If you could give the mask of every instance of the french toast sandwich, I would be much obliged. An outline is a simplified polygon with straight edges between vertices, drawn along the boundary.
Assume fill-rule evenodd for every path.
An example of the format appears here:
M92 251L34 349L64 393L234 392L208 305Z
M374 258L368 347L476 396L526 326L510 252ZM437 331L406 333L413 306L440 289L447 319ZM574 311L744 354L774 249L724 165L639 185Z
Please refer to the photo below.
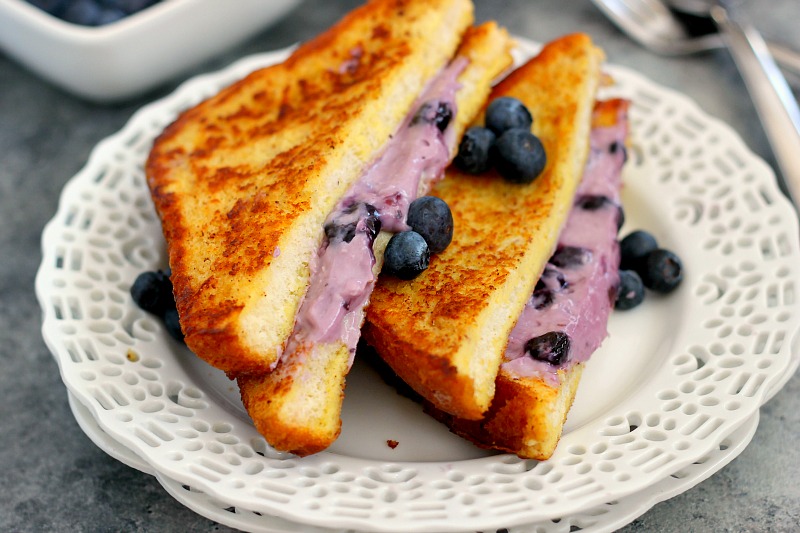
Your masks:
M451 59L473 18L470 0L435 0L428 2L377 0L360 7L324 33L299 47L285 62L258 70L180 115L156 140L146 164L147 181L166 237L176 301L187 345L203 360L231 374L268 371L274 367L293 328L298 309L309 283L311 258L323 241L325 219L390 138L411 110L419 92Z
M315 39L299 46L285 62L258 70L181 114L156 140L146 164L147 179L167 243L175 298L186 345L202 359L237 379L245 406L258 429L275 449L306 455L325 448L338 436L344 380L353 358L364 313L390 232L404 229L404 210L414 197L431 186L454 156L459 136L474 118L489 92L492 80L511 65L509 34L491 22L474 28L471 0L371 0ZM407 181L393 183L395 173ZM423 144L429 152L415 153Z
M346 376L352 364L367 300L350 304L345 320L350 323L350 331L332 338L314 342L293 344L272 372L241 374L237 379L243 402L259 430L274 447L304 456L327 448L339 434L341 426L340 415ZM457 79L460 86L453 97L456 111L446 132L446 155L434 173L440 176L457 151L457 140L479 111L489 93L492 81L511 64L511 43L505 31L492 22L469 28L455 56L456 60L467 60ZM366 298L374 285L382 264L383 251L391 235L390 231L381 231L376 235L372 248L374 260ZM432 181L425 176L415 194L424 194ZM418 106L424 109L428 92L424 91ZM341 269L352 268L351 264L341 264ZM295 341L294 334L289 343Z
M437 410L458 419L482 421L496 395L495 384L509 336L557 244L557 239L568 215L589 154L589 138L595 94L600 83L603 54L585 34L573 34L548 43L538 55L506 77L493 90L488 100L503 96L517 97L533 115L532 131L543 143L548 160L542 174L528 185L506 182L493 170L474 176L450 166L445 179L435 185L431 193L445 200L452 210L455 230L451 245L432 260L428 269L411 282L383 276L373 293L363 335L395 373Z
M469 420L446 413L428 402L425 407L427 412L450 427L453 432L485 448L510 452L524 458L543 460L551 457L561 436L566 418L575 397L586 362L607 335L606 325L615 300L619 281L619 248L616 237L620 222L621 173L626 157L628 101L619 99L597 102L593 115L590 155L567 222L559 238L557 250L583 250L584 257L574 265L564 259L575 254L571 252L554 254L511 334L496 380L495 394L489 410L478 420Z

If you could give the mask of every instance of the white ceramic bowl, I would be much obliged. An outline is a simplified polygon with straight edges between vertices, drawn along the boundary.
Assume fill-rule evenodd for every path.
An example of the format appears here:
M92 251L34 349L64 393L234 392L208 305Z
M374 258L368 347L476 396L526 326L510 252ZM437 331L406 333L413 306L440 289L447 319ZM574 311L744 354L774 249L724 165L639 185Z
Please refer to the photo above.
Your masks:
M83 98L101 102L112 102L132 97L160 84L219 52L253 35L288 12L299 0L165 0L117 22L102 27L86 27L62 21L22 0L0 0L0 46L6 53L49 81Z

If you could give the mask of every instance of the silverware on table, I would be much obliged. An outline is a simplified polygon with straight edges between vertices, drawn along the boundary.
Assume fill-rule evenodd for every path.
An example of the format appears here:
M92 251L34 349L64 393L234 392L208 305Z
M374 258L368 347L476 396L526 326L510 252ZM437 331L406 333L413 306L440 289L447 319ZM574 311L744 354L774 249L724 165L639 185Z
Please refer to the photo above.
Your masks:
M719 32L696 36L690 34L681 22L662 0L591 0L615 25L645 48L663 55L685 55L723 48L725 44ZM800 53L780 44L768 43L769 50L777 62L787 71L800 78ZM669 0L673 4L681 0Z
M727 6L724 0L693 0L691 8L697 9L703 8L711 17L719 29L719 34L712 34L693 41L677 38L676 26L683 31L665 5L658 0L591 0L624 31L639 43L658 53L667 54L681 54L702 50L713 37L721 40L730 52L741 74L752 99L780 169L785 186L796 207L800 206L800 109L789 86L775 62L763 38L754 27L738 19L734 11Z

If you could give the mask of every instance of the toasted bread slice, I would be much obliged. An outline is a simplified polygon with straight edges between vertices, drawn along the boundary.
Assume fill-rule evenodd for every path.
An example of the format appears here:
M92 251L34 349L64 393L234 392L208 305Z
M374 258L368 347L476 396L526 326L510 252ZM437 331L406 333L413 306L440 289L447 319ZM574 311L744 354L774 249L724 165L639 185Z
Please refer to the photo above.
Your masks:
M562 268L566 283L562 297L556 296L545 306L539 309L534 296L526 310L534 320L520 321L511 334L526 340L549 332L554 323L571 338L569 361L555 367L535 360L520 350L515 355L510 343L496 381L496 393L489 410L481 420L467 420L442 412L429 403L425 408L429 413L449 426L451 430L483 447L514 453L523 458L546 460L553 454L562 433L563 426L579 385L585 362L606 337L606 325L616 294L618 279L619 252L615 234L618 221L619 190L621 185L621 170L625 160L624 146L627 138L627 101L617 99L598 103L594 112L591 156L577 196L575 212L571 213L559 242L560 246L585 246L591 253L590 262L581 273ZM601 196L610 200L603 207L595 200ZM582 228L588 221L595 227L589 232ZM591 199L592 213L587 212L587 198Z
M374 0L355 10L326 32L299 47L284 63L259 70L182 114L156 139L146 165L147 179L168 246L176 302L187 345L203 360L231 374L268 371L275 365L292 330L296 312L309 284L309 263L323 240L323 225L328 214L407 116L420 90L451 59L474 16L470 0Z
M548 158L544 172L530 185L511 184L492 171L475 177L449 168L447 178L435 186L431 194L444 198L453 212L455 232L453 241L444 252L432 258L429 269L411 282L382 277L373 294L363 336L406 383L440 410L465 419L481 419L495 394L495 380L510 332L556 244L586 162L593 101L601 76L602 53L585 34L568 35L545 46L540 54L512 73L493 90L490 97L513 96L524 102L534 117L533 132L542 140Z
M329 446L339 434L341 425L340 416L346 374L351 366L354 346L342 338L334 341L301 346L293 352L284 355L273 372L262 374L251 373L237 377L244 405L259 431L274 448L295 453L302 456L317 452ZM466 58L470 61L458 77L461 87L456 94L457 112L453 121L453 138L458 139L480 110L490 90L492 81L511 65L511 42L507 32L492 22L468 30L456 56ZM375 262L373 270L376 277L382 263L383 251L390 236L388 232L380 232L373 246ZM359 328L364 318L363 308L358 308L351 319ZM458 142L452 142L451 157L455 155Z

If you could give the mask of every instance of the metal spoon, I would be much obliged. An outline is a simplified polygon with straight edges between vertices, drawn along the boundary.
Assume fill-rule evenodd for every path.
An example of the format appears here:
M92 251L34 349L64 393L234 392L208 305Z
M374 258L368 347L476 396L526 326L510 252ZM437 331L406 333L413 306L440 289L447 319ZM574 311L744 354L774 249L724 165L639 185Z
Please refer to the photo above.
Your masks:
M691 35L678 18L661 0L591 0L616 26L643 46L659 54L668 55L676 55L691 54L725 47L718 30L700 35ZM770 51L777 62L796 79L800 80L800 53L775 43L767 43ZM709 20L707 10L704 14L704 20Z
M800 131L800 110L788 84L778 68L763 39L756 29L739 18L730 2L723 0L669 0L677 7L694 13L709 14L716 24L741 74L753 101L783 176L784 182L796 207L800 206Z

